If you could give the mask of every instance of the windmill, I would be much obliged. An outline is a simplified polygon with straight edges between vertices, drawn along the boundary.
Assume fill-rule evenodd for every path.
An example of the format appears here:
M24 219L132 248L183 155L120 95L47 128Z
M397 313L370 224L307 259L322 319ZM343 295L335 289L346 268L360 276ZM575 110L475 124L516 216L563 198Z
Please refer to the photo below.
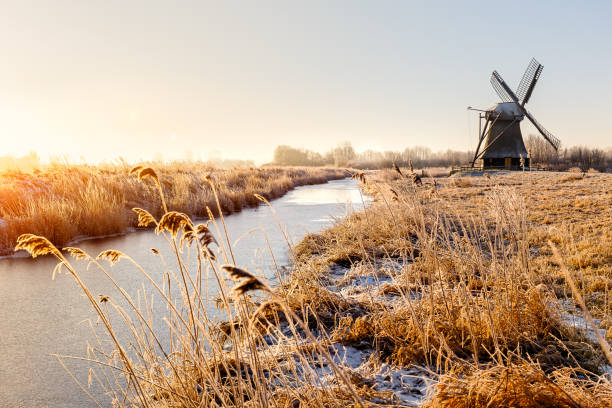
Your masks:
M497 71L493 71L490 81L495 91L502 101L488 110L480 110L468 107L468 109L483 112L479 114L480 119L479 142L471 166L473 167L478 160L484 168L496 167L510 169L519 167L522 159L525 166L530 166L529 159L523 140L520 128L520 123L526 116L546 141L552 145L556 151L559 147L561 141L544 128L525 108L532 95L535 85L541 74L543 67L537 60L532 59L519 84L516 95L502 78ZM485 122L484 128L481 127L483 118Z

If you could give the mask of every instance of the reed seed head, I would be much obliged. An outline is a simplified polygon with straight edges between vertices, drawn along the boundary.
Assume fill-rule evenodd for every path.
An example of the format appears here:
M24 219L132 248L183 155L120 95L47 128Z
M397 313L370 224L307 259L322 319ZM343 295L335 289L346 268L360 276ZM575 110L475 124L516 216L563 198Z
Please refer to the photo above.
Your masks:
M393 166L395 171L402 177L404 177L404 176L400 169L394 161Z
M125 254L120 251L116 250L105 250L100 253L99 255L95 258L99 260L101 259L105 259L109 261L111 265L113 265L119 261L121 257L125 257Z
M163 231L166 230L170 232L173 238L177 238L176 237L182 228L185 232L193 231L193 227L192 223L190 219L186 214L174 211L170 211L163 215L163 216L156 228L156 233L159 234Z
M367 181L365 173L361 172L357 172L357 173L352 174L351 179L361 180L359 181L366 185Z
M251 278L245 280L233 287L232 291L238 296L246 293L250 291L259 290L267 290L267 288L262 282L255 278Z
M411 175L412 177L412 181L414 185L418 185L422 186L423 184L420 176L413 172Z
M220 267L229 274L230 278L236 281L243 280L235 286L232 290L238 296L253 290L263 290L270 291L269 287L263 283L260 279L255 276L250 272L244 269L242 269L234 265L223 265Z
M221 268L228 273L230 277L234 280L238 280L247 278L247 279L256 277L253 274L246 270L240 268L234 265L225 264L227 265L222 265Z
M66 247L61 249L66 252L67 252L75 259L84 259L88 257L87 253L85 253L82 249L74 247Z
M150 178L154 180L159 186L160 184L159 179L157 174L152 168L148 167L144 167L139 165L131 169L130 174L136 174L138 178L138 179L141 183L145 178Z
M141 208L133 208L132 211L134 211L138 216L138 226L141 227L146 227L151 224L156 222L155 218L151 215L148 211Z
M61 255L59 251L48 239L44 237L31 234L23 234L17 238L17 244L14 249L15 253L20 250L24 250L28 252L34 259L38 256L51 254L59 257Z
M390 191L392 194L393 195L392 200L395 201L399 201L399 197L397 192L393 189L390 189Z
M131 175L137 175L140 170L143 169L143 166L139 165L132 168L129 173Z
M210 245L213 244L218 245L218 243L208 227L208 222L205 224L200 224L195 227L195 232L198 238L204 254L214 260L217 258L210 248Z

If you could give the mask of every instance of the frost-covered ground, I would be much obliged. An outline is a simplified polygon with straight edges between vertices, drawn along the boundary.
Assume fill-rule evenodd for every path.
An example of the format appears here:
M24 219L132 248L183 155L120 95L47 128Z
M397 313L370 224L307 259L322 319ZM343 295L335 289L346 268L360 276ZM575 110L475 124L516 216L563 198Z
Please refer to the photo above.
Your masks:
M342 366L346 372L358 378L363 383L382 395L389 397L399 406L420 406L425 399L435 383L436 374L427 368L415 365L400 367L381 362L376 355L376 351L369 345L365 344L357 347L336 343L330 346L330 353L336 362ZM369 301L383 302L392 308L394 302L399 302L405 300L394 291L386 289L394 286L402 268L410 266L400 260L394 259L380 262L373 267L332 265L326 278L329 283L327 288L348 300ZM318 369L317 372L321 377L322 384L330 381L333 377L332 370L325 364L323 369Z
M431 369L417 365L395 366L381 360L376 350L367 343L349 345L334 341L315 330L311 332L318 340L321 348L314 347L302 330L296 326L297 338L287 322L281 322L278 331L264 336L261 351L272 361L277 361L282 369L284 380L297 383L307 382L317 386L326 388L338 385L339 379L330 365L325 350L346 377L359 386L368 388L369 401L390 404L397 406L420 406L432 391L438 375ZM391 291L387 292L385 288L393 285L402 268L410 266L396 259L377 263L375 267L347 266L333 265L325 279L329 290L348 300L383 302L390 307L405 299ZM294 352L301 349L299 355ZM226 343L227 351L231 349Z
M424 367L413 366L409 367L397 367L384 363L380 363L375 359L370 359L375 351L368 348L361 350L354 347L340 344L335 344L331 347L334 358L353 373L358 375L361 381L378 392L392 394L396 404L404 406L417 406L421 404L434 383L434 375Z
M579 309L568 304L565 307L566 312L562 315L563 322L567 324L568 326L573 327L580 331L590 340L596 343L598 342L597 331L605 340L606 334L606 330L599 327L601 326L602 320L594 318L593 321L595 327L589 325L588 320L584 317L584 313Z
M333 346L337 357L358 374L378 392L387 392L392 393L397 403L407 406L417 406L421 404L434 383L435 374L424 367L415 366L405 367L395 367L385 363L381 363L375 358L371 358L376 351L370 348L360 349L350 346L337 344ZM395 281L404 267L411 266L398 259L378 262L375 268L369 267L355 267L347 268L336 265L331 268L329 278L332 283L328 288L347 298L353 298L363 301L372 300L386 303L391 307L396 302L402 301L403 298L386 289L395 285Z
M437 374L432 370L422 366L397 367L381 362L376 356L376 351L366 344L361 347L334 343L328 347L335 362L341 365L347 373L356 376L364 384L369 386L374 390L391 397L398 406L420 406L429 394L433 392L433 387L436 383ZM410 267L409 263L405 264L399 260L391 260L377 263L374 268L355 265L350 267L338 265L331 266L327 277L328 289L348 300L383 302L391 308L395 302L406 301L396 292L388 289L402 283L397 281L402 268ZM594 318L595 327L589 325L584 313L571 302L560 302L563 309L563 323L582 332L589 341L598 344L597 331L604 339L607 331L600 327L602 321ZM324 364L322 369L314 370L318 373L320 384L326 384L334 378L331 368ZM602 370L612 375L612 366L606 365Z

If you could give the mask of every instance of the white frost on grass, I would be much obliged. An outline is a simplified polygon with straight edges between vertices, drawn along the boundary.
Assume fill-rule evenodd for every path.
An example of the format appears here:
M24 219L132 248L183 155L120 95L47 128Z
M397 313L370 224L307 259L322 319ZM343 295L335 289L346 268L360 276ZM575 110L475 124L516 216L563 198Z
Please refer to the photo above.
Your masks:
M381 262L377 262L375 266L359 264L350 267L346 267L339 265L334 265L330 267L328 278L331 283L326 287L331 291L337 293L346 298L353 298L360 300L374 299L384 301L390 301L397 296L391 293L384 293L383 289L395 285L394 279L400 276L403 269L410 266L399 260L393 259L388 259Z
M401 406L420 406L424 401L429 393L430 393L435 382L431 377L430 373L423 368L416 366L406 369L394 367L387 364L382 364L378 371L373 374L376 382L373 388L380 392L392 392Z
M338 343L327 346L333 361L349 378L353 377L376 392L381 393L381 398L374 397L373 402L392 402L394 406L416 407L421 405L433 390L433 386L436 382L435 375L424 367L416 366L401 367L393 366L387 363L381 363L375 358L371 358L376 352L370 348L361 349L351 346ZM281 346L269 346L268 351L269 355L278 357L285 372L285 380L292 378L296 383L308 378L315 384L322 387L327 387L331 385L338 385L339 379L325 357L315 353L305 360L296 356L292 358L285 358L292 353L292 346L286 344ZM304 339L298 342L299 346L305 346L309 343Z
M602 321L599 319L593 318L593 322L596 327L590 326L584 315L583 311L575 307L572 302L565 302L560 302L563 308L562 318L562 322L569 326L574 328L580 332L590 341L599 347L599 342L597 334L598 331L602 338L610 344L610 342L606 337L607 333L605 329L600 328ZM612 366L608 364L604 364L601 368L603 372L609 375L612 375Z
M594 323L598 327L593 327L589 325L587 319L582 316L574 314L568 312L563 315L562 320L563 322L572 327L573 327L581 332L591 341L597 344L598 343L597 330L601 335L604 339L606 335L606 330L599 328L601 320L593 318Z
M358 367L362 365L368 356L367 354L354 347L341 344L337 343L330 347L330 353L333 358L335 363L341 364L352 369L356 369Z
M368 343L354 346L340 343L328 343L329 337L320 345L327 348L334 363L340 370L359 384L370 388L373 393L368 398L371 402L390 403L394 406L412 407L421 405L433 390L436 381L436 375L425 367L415 365L401 366L394 366L379 360L377 351ZM285 380L298 383L305 378L320 387L335 385L340 381L326 357L318 352L298 328L299 338L295 339L287 323L280 323L280 337L266 335L265 346L267 355L276 359L280 364ZM368 297L383 301L390 306L398 302L405 301L405 297L398 295L386 295L383 290L388 286L397 286L403 275L402 272L411 265L394 259L388 259L373 265L356 264L349 267L335 264L329 270L327 289L343 297L357 300ZM298 356L295 352L295 347L308 349L305 355ZM315 337L320 338L316 332Z
M600 319L593 318L593 322L596 327L592 327L584 316L584 312L571 301L559 301L562 308L562 321L569 326L574 328L581 332L591 341L598 344L597 331L601 334L602 338L606 339L606 330L599 327L602 322Z
M375 352L371 349L360 350L354 347L340 344L335 344L329 348L336 363L341 365L359 375L365 383L371 385L374 390L383 393L391 393L395 402L400 406L418 406L422 404L435 383L430 371L418 366L406 367L397 367L386 363L376 364L370 360L370 356ZM330 369L324 369L320 374L331 375Z

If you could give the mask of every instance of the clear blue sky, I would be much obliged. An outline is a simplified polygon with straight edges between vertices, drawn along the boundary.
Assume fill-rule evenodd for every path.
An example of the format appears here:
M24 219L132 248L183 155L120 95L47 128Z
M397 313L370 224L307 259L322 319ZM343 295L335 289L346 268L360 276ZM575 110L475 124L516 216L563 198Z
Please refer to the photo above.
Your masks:
M92 160L110 159L121 155L130 159L151 158L158 151L168 158L184 156L188 149L204 159L209 151L222 151L224 156L268 160L276 144L288 144L323 151L349 139L359 151L370 148L400 150L412 145L426 145L435 150L475 148L477 122L466 106L490 107L498 100L488 81L491 71L496 68L514 89L532 55L546 67L528 106L537 119L567 146L581 144L603 147L612 146L609 117L612 111L612 5L608 2L551 2L261 1L196 1L72 1L2 2L0 17L0 134L5 154L19 154L35 149L43 155L63 153ZM523 122L524 135L533 131Z

